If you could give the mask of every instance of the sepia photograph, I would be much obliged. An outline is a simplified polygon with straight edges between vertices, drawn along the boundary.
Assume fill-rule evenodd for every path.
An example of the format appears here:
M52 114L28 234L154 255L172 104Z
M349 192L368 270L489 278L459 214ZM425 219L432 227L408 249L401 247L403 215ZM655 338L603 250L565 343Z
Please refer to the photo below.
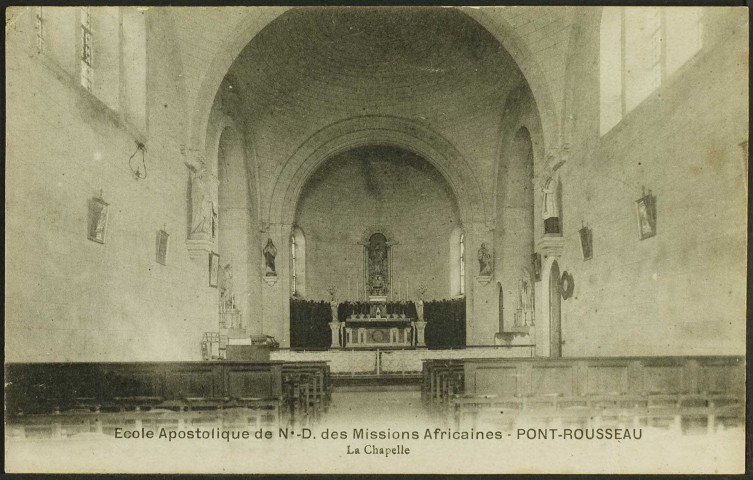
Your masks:
M745 472L749 129L749 14L746 6L670 6L274 6L8 6L5 30L5 471L10 473L375 474L741 474Z

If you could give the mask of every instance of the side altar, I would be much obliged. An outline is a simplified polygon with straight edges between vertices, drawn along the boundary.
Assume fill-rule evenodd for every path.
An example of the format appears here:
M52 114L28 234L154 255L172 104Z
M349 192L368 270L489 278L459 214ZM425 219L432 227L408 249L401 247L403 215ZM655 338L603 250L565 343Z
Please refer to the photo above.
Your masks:
M421 319L410 318L403 313L387 313L386 302L386 296L369 296L369 314L354 313L347 317L346 322L337 322L335 315L330 325L332 333L331 349L346 348L375 348L410 347L425 348L425 332L426 322ZM337 308L333 306L333 314ZM418 315L422 317L422 310Z

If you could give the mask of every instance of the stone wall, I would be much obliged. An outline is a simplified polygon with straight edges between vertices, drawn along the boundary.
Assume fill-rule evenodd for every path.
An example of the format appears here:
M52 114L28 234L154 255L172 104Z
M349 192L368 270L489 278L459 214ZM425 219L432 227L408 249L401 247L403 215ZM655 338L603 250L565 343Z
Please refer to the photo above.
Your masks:
M455 199L450 188L439 172L427 162L413 154L395 148L369 147L348 151L333 158L311 177L299 200L296 223L304 232L306 244L306 299L329 299L327 291L330 285L337 286L337 298L355 300L357 280L360 285L360 298L364 299L363 250L362 242L366 231L379 231L398 243L392 247L393 279L392 299L406 298L406 286L410 300L417 298L416 289L421 282L427 287L425 299L450 298L459 292L450 292L450 239L452 231L460 224Z
M581 66L573 95L576 102L573 114L577 124L570 158L562 170L564 225L564 252L558 267L572 274L576 283L573 298L562 302L563 356L743 354L745 346L747 160L739 143L747 140L747 29L743 22L746 12L740 9L721 23L726 37L706 47L610 131L599 138L598 81L598 69L586 70L598 56L598 32L584 30L585 38L580 38ZM644 188L657 198L657 236L639 240L636 206ZM593 230L593 260L583 261L578 231L584 224Z
M160 16L148 16L148 130L145 134L147 178L137 181L129 167L129 157L136 151L134 129L118 114L81 87L78 81L51 59L33 51L33 9L28 9L7 28L7 117L5 221L6 233L5 295L6 359L10 361L61 361L200 360L199 342L203 331L217 330L217 290L208 286L207 267L190 262L184 242L189 229L189 179L181 149L186 108L179 83L180 65L169 37L169 26L161 23ZM87 204L101 192L111 208L104 245L87 239ZM167 266L155 262L156 233L163 228L171 235ZM75 45L68 45L71 56L76 52ZM141 162L138 152L133 162Z

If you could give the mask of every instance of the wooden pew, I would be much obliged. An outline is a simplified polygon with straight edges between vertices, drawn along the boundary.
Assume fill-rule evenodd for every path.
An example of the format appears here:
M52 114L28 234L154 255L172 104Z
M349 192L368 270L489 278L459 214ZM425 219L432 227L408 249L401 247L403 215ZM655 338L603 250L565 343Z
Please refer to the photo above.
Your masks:
M309 415L314 418L318 418L321 414L327 410L331 401L331 391L330 368L328 363L324 361L311 361L309 362L287 362L283 364L282 369L283 386L285 399L285 405L291 415L295 416L299 412L303 415Z
M450 397L463 393L463 364L462 360L453 360L424 360L422 370L422 402L432 408L437 408L441 409L447 406Z
M735 425L740 403L744 397L744 357L619 357L615 358L512 359L463 359L465 394L450 398L452 417L456 425L468 418L475 422L479 415L499 410L524 415L534 414L540 418L576 419L580 415L615 420L634 419L634 413L640 414L637 421L645 421L649 418L658 422L660 418L675 418L678 412L686 412L684 418L696 417L715 422L716 414L723 421ZM425 364L425 378L433 382L436 375L431 364ZM430 393L432 399L444 400L441 395Z
M282 404L282 362L135 362L131 363L45 363L23 364L14 363L6 365L6 407L9 414L39 414L61 412L71 410L96 412L101 409L114 411L156 409L168 410L213 409L231 407L268 408L270 403Z

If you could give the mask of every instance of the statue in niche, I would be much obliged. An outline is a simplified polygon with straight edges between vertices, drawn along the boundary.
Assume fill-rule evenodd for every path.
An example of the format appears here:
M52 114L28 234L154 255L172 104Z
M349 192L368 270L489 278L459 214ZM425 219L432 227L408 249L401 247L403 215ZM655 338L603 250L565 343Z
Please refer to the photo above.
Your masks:
M384 280L381 274L376 274L374 278L371 283L371 294L380 296L385 294L385 289Z
M202 167L192 175L192 212L193 216L191 234L209 234L213 240L217 237L217 230L218 212L215 192L214 191L212 179L206 169Z
M371 295L379 296L386 295L387 291L386 277L388 279L388 246L386 237L380 233L375 233L369 238L368 249L368 278Z
M493 268L493 260L492 255L489 251L484 243L482 243L478 251L479 271L479 276L491 276Z
M265 276L276 276L275 263L275 258L277 254L277 250L270 237L267 243L263 250L263 254L265 259L265 265L266 271Z

